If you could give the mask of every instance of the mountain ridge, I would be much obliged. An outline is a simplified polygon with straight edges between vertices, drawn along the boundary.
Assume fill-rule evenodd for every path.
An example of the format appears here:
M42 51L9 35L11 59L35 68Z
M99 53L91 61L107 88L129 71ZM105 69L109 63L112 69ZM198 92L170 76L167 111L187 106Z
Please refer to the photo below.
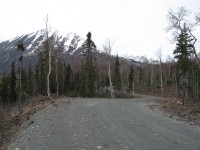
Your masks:
M46 38L45 37L45 30L43 29L28 34L24 34L2 42L0 44L0 73L5 72L9 72L9 69L12 62L15 62L17 66L18 62L17 61L20 55L20 53L17 49L17 45L21 42L23 42L25 49L24 53L23 51L24 61L23 59L26 68L27 67L27 63L31 63L31 64L35 65L37 58L37 54L44 49L43 44ZM59 31L54 31L56 32L52 32L49 36L49 38L52 38L53 36L57 36L56 37L58 41L57 41L62 50L61 53L64 54L64 57L67 58L78 53L80 53L84 39L76 34L77 33L72 33L72 32L64 34ZM55 44L55 46L59 46L57 45Z
M8 40L4 41L0 43L0 74L4 73L2 72L9 73L10 71L10 67L12 62L15 62L16 68L20 65L18 60L21 54L17 49L17 45L21 42L23 42L25 49L23 53L24 58L23 61L23 68L28 69L30 63L33 67L37 64L38 56L39 52L40 52L45 49L44 48L44 42L46 39L45 35L45 31L46 30L42 29L28 34L24 34ZM59 54L62 59L67 64L71 64L73 68L73 66L80 66L82 58L84 57L82 53L84 48L83 49L84 38L80 37L80 36L73 32L67 33L57 30L49 34L49 39L54 38L53 42L54 40L53 46L55 46L55 48L59 48ZM105 52L98 50L96 52L97 59L97 63L104 68L106 68L106 61ZM132 59L125 59L127 58L120 57L120 59L128 64L128 66L133 65L141 65L141 63L136 61ZM114 62L114 56L112 56L111 64L115 63Z

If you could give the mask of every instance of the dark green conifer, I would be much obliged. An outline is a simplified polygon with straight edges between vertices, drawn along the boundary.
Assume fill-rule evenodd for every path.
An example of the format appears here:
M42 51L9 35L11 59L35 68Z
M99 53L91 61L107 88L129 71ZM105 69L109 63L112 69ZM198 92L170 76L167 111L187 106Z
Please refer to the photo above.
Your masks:
M16 80L15 65L13 61L11 65L10 81L10 99L11 103L15 103L17 99L16 86Z
M21 54L19 58L20 65L19 76L19 99L18 97L19 101L19 107L21 105L21 101L22 89L22 67L23 55L22 55L25 50L25 48L23 44L23 42L20 42L17 46L17 50L21 52Z
M187 91L188 77L188 73L191 67L190 65L191 63L191 58L192 50L190 46L192 44L190 44L193 39L191 38L187 32L188 32L188 28L187 30L185 23L183 29L179 35L177 41L176 48L173 53L176 56L174 56L177 61L176 65L177 75L177 79L178 87L182 90L183 96L182 94L183 105L185 102L185 98Z
M27 75L27 93L30 97L31 96L33 95L33 91L35 90L33 90L35 87L33 80L34 80L32 69L31 64L29 64L29 69Z
M118 55L117 54L116 59L114 70L114 79L113 77L114 82L113 83L116 90L121 90L122 86L121 76L120 71L120 64Z
M64 80L65 84L65 94L68 94L66 95L70 94L70 93L72 90L72 78L73 80L72 76L73 78L72 74L73 76L72 70L70 64L68 64L66 68L65 66L65 82Z
M2 103L5 107L6 104L8 104L8 97L9 99L8 94L8 85L7 78L5 73L4 71L1 81L1 105Z
M81 63L80 77L79 78L80 82L80 86L79 90L80 96L86 97L87 96L86 93L86 72L83 60Z
M91 38L91 34L90 31L87 35L87 38L85 42L84 43L84 51L83 53L85 57L85 83L86 95L87 97L91 97L95 96L95 92L96 86L95 88L96 78L96 74L95 57L96 46L95 44L92 40Z
M129 94L130 93L133 91L133 85L134 77L134 73L133 66L131 66L129 76L128 90Z
M189 45L189 44L193 39L188 35L187 30L185 25L183 29L181 32L178 37L177 41L176 48L173 53L176 56L174 56L177 60L177 69L178 69L184 74L189 70L190 64L190 58L192 50L191 49Z

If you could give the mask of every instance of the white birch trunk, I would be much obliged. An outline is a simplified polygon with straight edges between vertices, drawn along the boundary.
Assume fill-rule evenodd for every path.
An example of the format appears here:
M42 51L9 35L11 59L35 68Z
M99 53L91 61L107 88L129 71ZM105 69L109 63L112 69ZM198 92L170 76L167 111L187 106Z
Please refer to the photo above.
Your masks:
M157 54L159 61L160 72L161 74L160 79L161 81L160 82L161 88L162 98L164 96L164 92L163 83L163 76L162 63L162 53L161 49L162 48L158 49Z
M160 58L160 70L161 74L160 78L161 82L160 85L161 83L161 88L162 96L163 98L164 94L163 83L163 77L162 64L161 65L162 62Z
M111 74L110 59L111 55L112 45L109 39L108 39L103 47L106 53L106 58L107 58L106 62L107 60L107 65L108 75L110 87L109 87L112 100L114 98L115 98L113 87L112 82Z
M107 63L108 65L108 74L110 87L111 97L112 99L115 98L114 92L113 89L112 81L111 76L110 63L110 58Z
M47 47L49 48L47 48L49 52L48 55L49 59L48 63L49 69L48 67L47 81L47 96L50 97L51 96L50 91L50 81L51 67L51 52L52 54L51 47L49 41L49 37L48 33L49 35L48 26L48 16L47 14L46 23L45 21L46 27L46 33Z
M51 48L49 48L49 68L47 76L47 94L50 98L50 82L49 79L50 81L51 67Z
M59 92L58 79L58 72L57 74L58 70L58 60L56 60L56 93L58 97L59 93L58 90Z

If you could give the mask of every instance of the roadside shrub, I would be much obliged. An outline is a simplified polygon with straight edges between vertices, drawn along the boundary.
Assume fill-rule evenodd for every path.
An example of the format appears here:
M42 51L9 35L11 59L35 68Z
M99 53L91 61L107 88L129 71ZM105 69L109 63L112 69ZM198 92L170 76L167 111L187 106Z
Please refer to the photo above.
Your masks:
M120 91L114 90L115 99L116 98L130 98L130 96L128 92L124 91Z

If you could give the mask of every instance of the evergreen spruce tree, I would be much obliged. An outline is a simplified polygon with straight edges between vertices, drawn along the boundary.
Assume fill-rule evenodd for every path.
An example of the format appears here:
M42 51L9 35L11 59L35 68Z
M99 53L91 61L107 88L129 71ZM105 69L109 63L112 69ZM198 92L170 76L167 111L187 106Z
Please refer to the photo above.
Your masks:
M10 90L10 76L8 75L6 76L7 90L7 99L8 97L7 101L7 105L11 104L11 103L10 96L11 98L10 93L11 93Z
M48 58L47 60L47 53L45 50L43 53L42 51L39 55L38 64L38 79L37 83L39 88L39 94L45 96L43 95L47 95L47 89L46 91L47 87L46 80L47 73L47 69L44 68L47 68L48 64L47 63Z
M65 86L64 81L65 76L64 71L65 71L64 68L64 64L60 59L58 62L58 74L57 72L58 76L58 91L59 95L64 95L64 84Z
M41 93L40 90L41 89L40 86L41 88L40 83L40 79L39 68L38 64L37 66L36 64L34 77L36 82L35 90L35 94L36 96L40 94Z
M119 58L117 54L116 59L114 70L114 79L113 77L114 82L113 83L116 90L121 90L122 86L121 76L120 71L120 67Z
M128 91L130 95L133 91L133 87L134 89L133 85L134 77L134 73L133 66L131 66L129 76L128 90Z
M19 101L19 107L21 104L21 100L22 86L22 67L23 55L22 55L25 50L25 48L23 44L23 42L20 42L17 46L17 50L21 52L21 54L19 58L20 64L19 79L19 99L18 97Z
M20 94L21 98L21 102L25 102L23 101L27 100L27 73L25 69L23 68L21 68L21 96ZM20 72L20 67L19 70Z
M183 99L183 104L185 103L186 89L187 85L186 85L188 82L187 77L188 79L188 73L190 69L190 65L191 59L190 61L192 51L190 45L190 43L193 39L189 36L187 32L188 32L186 27L185 24L183 30L181 30L181 32L178 37L177 41L176 48L173 53L175 58L176 60L177 58L176 69L178 70L177 81L178 79L177 83L179 83L178 86L182 88L181 89L183 94L182 101ZM183 78L180 78L181 77Z
M70 93L72 89L72 70L70 65L69 63L65 69L65 82L64 80L65 84L65 93L66 95L70 94Z
M79 70L75 75L74 82L73 80L74 84L74 96L80 96L80 84L81 80L80 79L80 75Z
M3 104L5 106L8 102L8 97L9 99L8 94L8 85L7 78L5 73L4 71L1 81L1 104Z
M181 74L185 74L189 69L190 65L190 61L191 51L192 53L190 46L189 48L189 44L192 40L190 36L188 35L186 27L184 26L183 30L182 31L179 35L177 41L176 48L173 53L176 56L174 56L177 61L177 69L178 69L183 73Z
M10 81L10 99L11 103L15 103L17 99L16 86L16 80L15 65L13 61L11 65Z
M57 87L56 80L56 73L55 66L53 65L56 65L52 63L52 67L50 76L49 81L50 85L49 83L50 89L50 93L55 94L53 93L57 93L57 89L56 85ZM52 61L53 63L53 59L52 57Z
M2 103L2 92L1 94L2 90L2 77L1 75L0 82L0 106L4 105Z
M87 96L86 91L86 72L83 60L81 63L81 67L79 81L80 79L79 86L80 84L79 91L80 96L86 97Z
M29 68L27 76L27 93L29 96L33 96L34 86L34 84L33 79L34 81L33 74L31 64L29 64Z
M93 42L91 38L91 34L90 31L87 35L87 38L85 42L84 43L84 51L83 53L85 57L85 83L86 95L87 97L91 97L95 96L95 92L96 86L95 88L96 78L96 73L95 60L95 56L96 46L94 42Z

